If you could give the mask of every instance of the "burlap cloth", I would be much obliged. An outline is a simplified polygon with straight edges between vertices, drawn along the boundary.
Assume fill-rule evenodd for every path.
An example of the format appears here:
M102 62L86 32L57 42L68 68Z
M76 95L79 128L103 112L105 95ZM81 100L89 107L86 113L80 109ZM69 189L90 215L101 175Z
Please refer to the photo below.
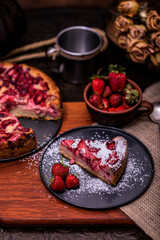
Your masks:
M125 206L121 207L121 210L127 214L139 227L145 231L145 233L155 240L160 240L160 143L160 133L158 124L153 123L148 117L142 117L135 120L130 124L123 128L126 131L134 135L142 141L148 148L152 155L154 162L155 171L153 180L149 188L142 196L132 203ZM160 82L159 82L152 85L146 89L143 95L143 99L152 102L160 101Z

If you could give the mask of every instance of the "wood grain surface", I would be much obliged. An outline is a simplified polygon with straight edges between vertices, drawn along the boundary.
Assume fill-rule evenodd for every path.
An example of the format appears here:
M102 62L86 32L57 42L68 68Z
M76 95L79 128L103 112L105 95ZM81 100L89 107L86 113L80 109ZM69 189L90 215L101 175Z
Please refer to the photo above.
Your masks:
M108 210L89 210L76 207L65 203L51 194L42 182L39 172L39 159L41 155L41 152L38 153L23 159L13 161L3 162L0 163L0 225L15 226L62 226L84 225L135 225L135 223L124 214L120 209ZM72 128L93 124L91 118L85 106L84 102L66 102L63 103L64 113L62 125L59 131L61 133Z

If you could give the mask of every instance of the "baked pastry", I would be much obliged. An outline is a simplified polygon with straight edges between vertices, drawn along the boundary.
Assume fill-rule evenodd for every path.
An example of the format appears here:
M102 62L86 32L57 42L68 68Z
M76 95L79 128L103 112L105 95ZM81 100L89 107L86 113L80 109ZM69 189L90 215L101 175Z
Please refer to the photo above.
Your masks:
M0 63L0 109L7 110L14 114L18 117L29 117L33 119L56 120L60 119L62 115L60 96L59 89L51 78L41 71L35 68L22 64L4 63Z
M28 66L24 64L17 64L2 62L0 65L0 123L2 124L1 128L0 137L0 158L8 158L21 155L37 147L37 143L34 131L31 129L26 129L22 127L20 123L16 117L25 117L34 119L53 120L59 120L62 116L62 110L61 105L60 94L59 89L51 78L41 71L35 68ZM5 127L4 121L7 121L7 127ZM7 116L7 120L5 119Z
M126 139L120 136L117 136L110 142L103 140L97 140L93 141L84 139L75 139L77 140L68 139L62 140L60 144L59 150L62 155L71 160L71 163L75 162L77 164L91 173L109 184L116 185L124 170L127 162L127 154L128 150L127 143Z
M7 112L1 111L0 114L0 159L11 158L22 155L31 151L37 147L37 142L36 137L34 131L30 128L24 128L19 121L14 115Z

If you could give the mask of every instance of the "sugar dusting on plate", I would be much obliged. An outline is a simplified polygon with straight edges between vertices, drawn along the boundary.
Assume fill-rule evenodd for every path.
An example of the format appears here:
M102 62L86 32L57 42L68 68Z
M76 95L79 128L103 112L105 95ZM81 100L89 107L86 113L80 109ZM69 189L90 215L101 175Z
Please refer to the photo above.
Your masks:
M141 186L145 183L146 179L147 179L151 176L145 172L145 161L147 165L147 159L144 158L142 162L140 159L139 152L132 153L128 148L128 156L127 165L125 170L120 180L116 187L109 185L98 178L90 174L79 166L75 164L69 166L69 159L63 158L64 164L68 165L70 169L70 173L77 174L80 181L80 187L72 190L68 190L64 193L66 197L75 198L83 198L83 194L98 194L103 197L104 193L109 195L116 194L120 196L124 194L122 193L134 189L135 184ZM67 138L74 139L73 137L61 137L50 145L46 151L43 158L42 167L43 175L47 175L50 179L52 176L51 169L54 163L59 162L61 158L61 154L59 152L59 145L61 141ZM94 136L90 138L90 140L101 139L110 140L108 134L107 136L105 130L100 136L98 132L95 132ZM49 186L49 181L46 180L46 182Z

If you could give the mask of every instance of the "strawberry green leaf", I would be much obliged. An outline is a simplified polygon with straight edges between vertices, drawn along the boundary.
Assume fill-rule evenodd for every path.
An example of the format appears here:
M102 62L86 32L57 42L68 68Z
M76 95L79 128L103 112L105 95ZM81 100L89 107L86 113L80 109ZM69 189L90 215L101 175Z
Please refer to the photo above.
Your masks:
M120 66L116 65L118 64L113 65L115 64L110 64L108 70L110 71L108 72L121 73L126 74L125 69L124 67Z

